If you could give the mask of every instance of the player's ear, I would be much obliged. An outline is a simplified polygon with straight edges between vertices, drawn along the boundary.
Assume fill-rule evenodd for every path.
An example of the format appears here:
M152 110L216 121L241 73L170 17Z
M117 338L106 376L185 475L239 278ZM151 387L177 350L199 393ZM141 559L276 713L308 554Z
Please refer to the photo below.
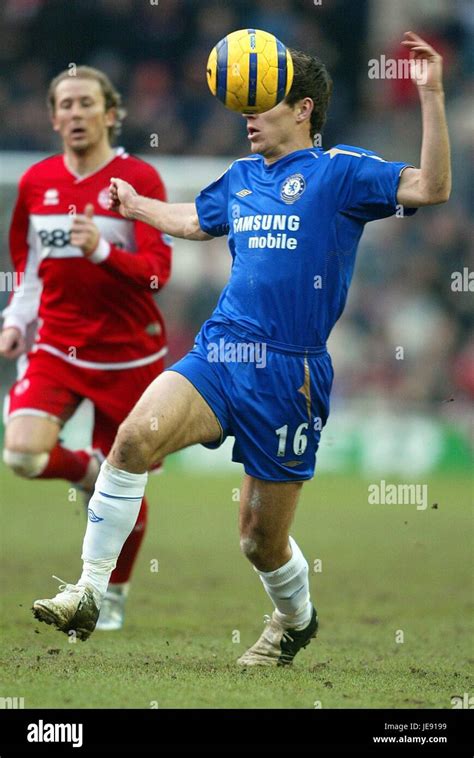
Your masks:
M314 101L309 97L304 97L297 105L297 121L302 122L310 118L312 112L314 108Z
M105 116L105 121L107 126L109 127L113 126L116 122L117 114L116 108L112 107L107 110Z

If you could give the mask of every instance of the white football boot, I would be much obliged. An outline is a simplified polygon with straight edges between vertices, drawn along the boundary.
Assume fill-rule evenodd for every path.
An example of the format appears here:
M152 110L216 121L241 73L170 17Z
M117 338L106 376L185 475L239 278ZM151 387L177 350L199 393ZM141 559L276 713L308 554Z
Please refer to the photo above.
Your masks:
M244 653L236 662L242 666L286 666L291 665L295 656L301 648L305 648L316 635L318 628L318 620L316 610L313 606L311 620L303 630L285 629L278 620L275 612L270 616L265 617L266 625L262 634L255 644Z
M75 585L66 583L61 583L59 588L60 592L53 599L40 599L33 602L32 610L36 619L54 626L59 630L69 635L73 631L79 640L86 640L94 630L99 615L100 603L100 595L90 586ZM58 577L52 577L61 581Z
M129 582L121 584L109 584L107 591L103 599L98 620L96 625L96 629L102 631L116 631L121 629L124 623L125 609L125 605L128 594L129 586Z

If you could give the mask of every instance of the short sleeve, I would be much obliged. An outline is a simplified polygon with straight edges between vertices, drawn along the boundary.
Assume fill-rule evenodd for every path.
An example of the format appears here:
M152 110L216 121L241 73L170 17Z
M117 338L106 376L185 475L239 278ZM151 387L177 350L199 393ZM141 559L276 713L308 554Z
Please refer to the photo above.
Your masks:
M220 176L220 177L203 189L196 198L195 202L201 230L214 237L227 235L229 231L228 208L229 178L229 169Z
M403 170L412 165L402 162L388 162L374 155L361 155L361 157L353 160L354 169L352 175L350 187L345 210L365 222L388 217L396 213L400 206L397 202L397 194L400 178ZM403 216L413 215L417 208L404 208Z

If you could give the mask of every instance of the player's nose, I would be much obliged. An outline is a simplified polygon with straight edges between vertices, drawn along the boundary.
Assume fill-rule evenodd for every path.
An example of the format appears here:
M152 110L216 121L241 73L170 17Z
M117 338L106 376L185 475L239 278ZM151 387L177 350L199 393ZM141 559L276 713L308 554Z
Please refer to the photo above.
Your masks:
M78 119L82 117L83 113L83 108L80 102L73 102L70 110L70 114L72 118L74 118Z

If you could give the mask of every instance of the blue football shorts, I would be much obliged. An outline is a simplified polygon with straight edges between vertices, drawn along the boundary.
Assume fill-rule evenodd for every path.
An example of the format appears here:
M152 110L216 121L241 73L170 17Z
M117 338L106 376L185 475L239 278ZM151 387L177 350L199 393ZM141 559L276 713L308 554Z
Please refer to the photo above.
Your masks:
M331 358L324 347L319 353L288 353L259 343L249 342L221 324L207 322L203 325L192 351L166 370L178 372L188 379L206 401L219 421L222 430L220 439L212 443L203 443L210 448L218 448L227 436L235 437L232 460L243 464L246 473L259 479L271 481L301 481L313 478L320 436L329 414L329 400L333 377Z

